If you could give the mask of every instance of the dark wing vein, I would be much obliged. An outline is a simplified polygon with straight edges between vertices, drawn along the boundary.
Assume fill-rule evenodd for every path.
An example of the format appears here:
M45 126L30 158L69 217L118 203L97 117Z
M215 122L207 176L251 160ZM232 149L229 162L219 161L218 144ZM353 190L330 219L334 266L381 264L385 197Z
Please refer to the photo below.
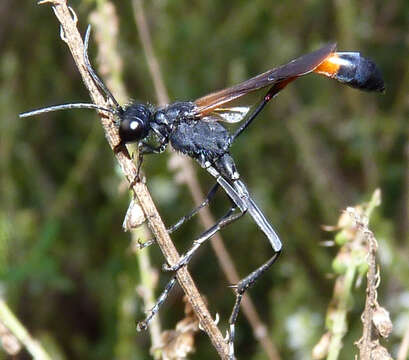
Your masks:
M239 84L210 94L200 98L194 102L197 106L195 113L200 116L208 114L215 109L240 97L256 90L282 82L288 83L300 76L310 73L326 59L329 55L335 51L336 47L336 43L331 43L318 50L300 57L284 65L274 68L245 81Z

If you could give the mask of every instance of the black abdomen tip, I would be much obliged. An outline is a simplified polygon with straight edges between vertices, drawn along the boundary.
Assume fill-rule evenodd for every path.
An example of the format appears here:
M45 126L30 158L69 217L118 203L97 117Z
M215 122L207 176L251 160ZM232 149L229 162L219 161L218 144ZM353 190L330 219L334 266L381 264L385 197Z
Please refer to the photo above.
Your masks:
M337 79L355 88L366 91L371 91L384 92L385 88L383 77L377 65L371 60L362 56L358 53L340 53L341 58L346 61L346 65L341 65L337 74Z

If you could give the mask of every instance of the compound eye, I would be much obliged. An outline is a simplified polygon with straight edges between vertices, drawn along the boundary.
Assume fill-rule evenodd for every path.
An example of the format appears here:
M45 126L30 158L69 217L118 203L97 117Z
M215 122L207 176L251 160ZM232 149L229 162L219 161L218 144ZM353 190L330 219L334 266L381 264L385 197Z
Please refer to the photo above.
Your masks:
M119 128L119 134L121 138L125 143L136 142L140 140L144 137L146 132L145 125L140 119L134 119L136 118L129 120L125 119L121 121Z
M150 121L151 117L151 113L145 105L141 104L133 104L126 109L120 117L119 134L123 142L128 143L135 142L139 141L143 139L148 135L149 131Z

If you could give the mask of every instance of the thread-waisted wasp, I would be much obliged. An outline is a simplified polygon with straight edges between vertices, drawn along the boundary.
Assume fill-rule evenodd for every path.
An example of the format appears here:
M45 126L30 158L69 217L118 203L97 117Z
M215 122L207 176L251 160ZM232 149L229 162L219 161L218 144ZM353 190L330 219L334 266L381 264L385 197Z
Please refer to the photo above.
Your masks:
M117 116L119 135L123 144L137 142L139 149L139 168L144 154L163 152L169 143L178 151L194 159L216 179L216 184L212 187L203 203L169 229L171 233L210 202L219 187L223 188L233 204L226 214L194 241L192 247L184 254L176 265L163 267L169 271L176 271L181 267L186 265L200 246L222 228L233 222L248 212L269 240L273 250L273 255L269 260L235 285L236 299L229 321L229 333L228 337L230 356L234 358L234 349L233 345L236 322L242 297L245 291L254 284L261 275L271 267L281 253L282 243L272 226L250 196L246 186L241 180L234 161L228 150L236 139L252 122L271 99L277 95L288 84L299 77L311 73L317 73L337 80L342 83L361 90L372 91L384 91L383 77L374 63L357 52L336 52L336 44L330 44L279 67L267 71L235 86L215 92L191 102L176 102L160 108L138 103L121 106L90 65L87 52L90 33L89 26L85 36L84 59L89 73L98 87L103 91L113 107L102 107L94 104L78 103L53 106L21 114L20 118L58 110L84 108L106 111ZM231 106L233 101L251 92L267 88L265 95L253 108L242 106ZM177 279L173 277L144 321L138 324L138 329L146 328L149 322L166 298ZM236 123L245 120L231 135L219 122ZM156 141L156 145L146 142L150 134Z

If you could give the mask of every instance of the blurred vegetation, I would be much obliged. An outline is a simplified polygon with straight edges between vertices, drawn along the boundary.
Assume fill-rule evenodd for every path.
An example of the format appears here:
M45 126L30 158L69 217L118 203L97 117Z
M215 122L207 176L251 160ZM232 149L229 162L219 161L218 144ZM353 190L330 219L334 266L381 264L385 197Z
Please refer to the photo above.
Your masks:
M376 60L383 72L387 88L386 95L365 94L317 76L308 76L294 83L275 99L232 149L241 173L258 202L278 230L285 245L282 258L249 292L283 359L310 359L312 348L324 332L325 314L332 295L333 282L331 265L337 249L320 246L332 236L321 230L321 224L335 224L343 208L368 200L377 186L382 190L382 204L371 217L371 228L378 240L382 281L378 296L390 312L395 328L387 346L395 356L409 321L409 146L407 121L409 112L409 2L405 0L373 1L336 0L280 1L184 1L151 0L145 4L155 52L159 59L169 93L174 100L192 100L220 88L239 82L314 49L331 40L337 41L339 50L358 50ZM0 290L11 308L31 333L43 342L56 359L149 359L149 333L135 333L135 320L143 319L143 303L135 291L141 276L130 248L130 235L122 232L121 225L130 197L121 185L122 179L94 112L84 110L53 113L34 118L18 119L17 113L48 105L80 101L87 102L89 98L65 43L60 40L59 27L50 6L36 6L34 1L2 0L0 6ZM124 66L124 82L134 100L155 103L156 97L138 37L130 1L119 1L115 3L120 27L119 50ZM144 165L148 185L167 225L171 225L193 207L186 188L178 186L166 164L167 155L148 157ZM220 314L222 329L226 326L234 298L209 246L204 246L189 267L200 289L209 300L211 312ZM270 245L249 218L245 218L222 232L241 275L246 275L267 259ZM363 333L360 318L365 299L365 288L355 288L348 321L348 329L340 359L351 359L357 351L353 344ZM266 359L244 316L240 315L237 330L236 352L240 359ZM160 312L162 328L171 328L183 315L182 293L176 289ZM172 236L180 252L184 251L202 228L193 220ZM69 2L78 15L80 32L84 33L90 13L98 1L73 1ZM216 357L205 335L197 335L195 360ZM215 215L223 214L228 203L221 193L211 207ZM160 251L154 246L149 249L153 265L159 270L163 260ZM198 169L203 188L210 188L214 181L204 172ZM168 273L159 277L158 294L168 279ZM95 42L91 41L91 59L95 58ZM29 358L23 352L18 358ZM124 311L125 303L132 311Z

